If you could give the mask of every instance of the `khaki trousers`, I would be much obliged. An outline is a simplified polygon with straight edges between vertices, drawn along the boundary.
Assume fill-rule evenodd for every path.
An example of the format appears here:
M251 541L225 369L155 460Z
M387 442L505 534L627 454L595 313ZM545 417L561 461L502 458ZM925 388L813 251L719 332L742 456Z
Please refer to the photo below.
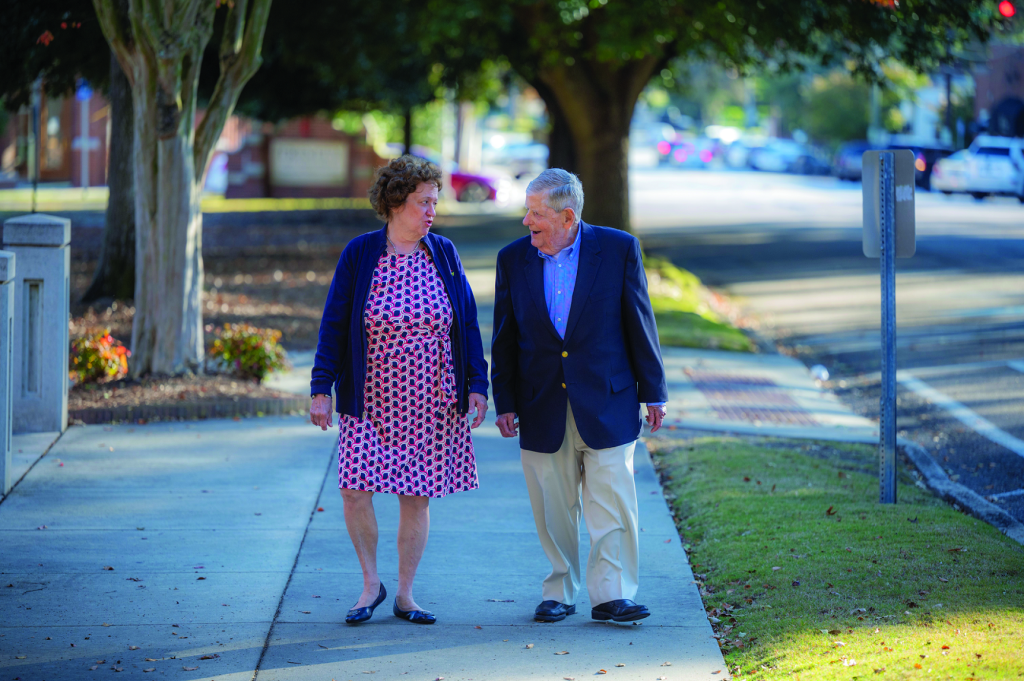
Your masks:
M634 599L638 586L639 559L638 538L638 510L633 471L634 442L608 449L592 449L580 438L570 406L568 410L565 438L559 450L552 454L521 450L521 458L539 538L552 570L543 583L543 600L554 600L568 605L576 602L580 586L579 525L581 510L591 537L591 548L587 565L587 586L592 606L618 599Z

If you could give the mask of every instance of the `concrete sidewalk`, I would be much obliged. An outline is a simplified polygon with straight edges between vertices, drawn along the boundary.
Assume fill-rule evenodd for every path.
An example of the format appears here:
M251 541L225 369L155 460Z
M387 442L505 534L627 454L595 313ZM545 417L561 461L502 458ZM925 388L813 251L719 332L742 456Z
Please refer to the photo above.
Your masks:
M256 679L386 679L583 679L605 669L609 678L686 680L729 678L647 453L638 448L636 470L641 522L641 600L654 614L638 626L592 622L585 593L578 604L580 613L554 625L531 621L547 566L535 534L515 440L504 440L490 423L474 432L482 489L432 502L432 532L417 580L417 600L438 614L437 626L415 626L390 615L391 596L368 623L352 628L341 621L361 589L361 573L345 529L337 483L336 433L318 431L298 416L230 421L70 428L34 466L0 506L0 666L6 679L94 679L121 670L125 678L232 679ZM378 562L389 592L396 586L397 500L384 494L376 497L381 532Z

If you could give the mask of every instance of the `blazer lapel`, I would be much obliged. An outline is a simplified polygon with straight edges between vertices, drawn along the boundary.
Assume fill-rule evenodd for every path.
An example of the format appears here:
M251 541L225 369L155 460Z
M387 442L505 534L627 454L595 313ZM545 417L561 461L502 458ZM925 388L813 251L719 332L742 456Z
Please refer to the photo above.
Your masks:
M593 229L587 224L581 221L580 227L583 231L577 273L569 315L566 328L565 340L569 339L581 315L590 291L596 279L601 262L599 243Z
M557 339L561 342L556 329L550 319L544 292L544 284L543 261L539 256L536 248L530 247L527 251L524 272L537 313L541 320L541 325L549 331Z

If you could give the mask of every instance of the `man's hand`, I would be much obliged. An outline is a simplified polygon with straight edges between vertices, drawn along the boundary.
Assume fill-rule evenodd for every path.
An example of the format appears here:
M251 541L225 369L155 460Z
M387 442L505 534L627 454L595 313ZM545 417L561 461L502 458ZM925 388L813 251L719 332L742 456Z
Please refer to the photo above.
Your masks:
M508 413L506 414L499 415L496 422L497 426L503 437L507 438L516 437L518 433L518 428L519 424L515 413Z
M647 405L647 412L646 421L651 427L651 434L659 430L667 413L667 408L663 405L656 406L654 405Z
M475 429L483 422L488 409L486 396L478 393L469 393L469 415L476 414L471 424L471 428Z
M310 421L315 425L319 426L325 431L332 426L332 398L328 395L320 395L313 398L310 409Z

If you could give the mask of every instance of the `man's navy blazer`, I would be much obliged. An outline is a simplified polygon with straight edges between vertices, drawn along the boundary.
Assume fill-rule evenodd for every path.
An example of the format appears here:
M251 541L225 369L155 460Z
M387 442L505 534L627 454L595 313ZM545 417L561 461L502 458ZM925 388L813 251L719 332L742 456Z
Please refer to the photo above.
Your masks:
M582 234L577 275L564 341L551 322L545 299L543 261L527 235L501 250L497 259L492 356L492 388L497 414L515 413L519 416L521 449L552 454L562 446L566 425L567 405L570 401L580 436L590 448L601 449L623 445L636 439L642 426L638 403L667 402L667 388L657 331L650 302L639 242L623 231L580 223Z

